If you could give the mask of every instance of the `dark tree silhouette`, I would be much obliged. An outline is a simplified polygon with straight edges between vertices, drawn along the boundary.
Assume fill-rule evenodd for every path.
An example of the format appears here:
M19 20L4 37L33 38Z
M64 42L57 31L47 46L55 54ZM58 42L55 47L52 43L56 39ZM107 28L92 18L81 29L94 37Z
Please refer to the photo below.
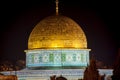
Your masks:
M113 69L113 74L111 78L113 79L111 80L120 80L120 50L119 48L117 59L116 57L116 61Z
M84 72L84 75L83 80L98 80L99 78L99 73L96 66L96 60L92 57L90 60L90 65L88 65L88 66Z
M67 78L66 78L61 75L62 76L56 77L56 80L67 80Z

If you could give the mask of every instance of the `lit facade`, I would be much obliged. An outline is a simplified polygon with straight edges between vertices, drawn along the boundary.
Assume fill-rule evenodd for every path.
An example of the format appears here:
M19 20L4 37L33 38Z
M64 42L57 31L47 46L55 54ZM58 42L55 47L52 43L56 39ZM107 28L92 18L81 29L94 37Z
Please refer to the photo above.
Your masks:
M57 9L57 15L49 16L40 21L34 28L30 34L28 41L28 49L25 50L26 56L26 69L20 70L20 71L2 72L7 75L10 74L15 74L18 76L18 80L50 80L50 76L57 75L55 76L59 76L61 75L65 77L69 80L75 80L82 79L83 77L85 68L89 65L89 53L91 49L88 49L87 46L87 39L85 34L81 27L75 21L68 17L60 15L58 15L58 6ZM106 75L105 79L106 78L111 75L112 75L112 70L108 70L104 69L105 70L99 70L99 73L102 75Z
M87 49L87 40L85 35L81 27L74 21L70 18L65 16L59 15L53 15L55 16L51 16L47 17L39 22L34 28L31 33L28 40L28 50L25 50L26 54L26 67L30 69L34 69L53 68L51 69L58 68L85 68L88 64L89 66L89 53L90 49Z
M81 68L85 67L84 68L88 65L89 65L89 50L75 49L41 49L39 50L30 50L26 51L26 67L29 68L52 68L56 67L55 68L59 67L57 68Z

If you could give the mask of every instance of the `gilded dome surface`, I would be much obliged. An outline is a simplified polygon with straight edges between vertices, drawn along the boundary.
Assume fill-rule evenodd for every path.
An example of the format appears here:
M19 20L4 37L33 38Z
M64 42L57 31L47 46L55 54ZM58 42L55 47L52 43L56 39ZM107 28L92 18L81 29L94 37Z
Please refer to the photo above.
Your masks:
M29 37L28 44L28 49L37 49L52 48L77 48L86 49L87 47L87 42L86 37L82 29L81 28L75 21L68 17L59 15L54 15L56 16L50 16L45 18L38 23L34 28L31 33Z

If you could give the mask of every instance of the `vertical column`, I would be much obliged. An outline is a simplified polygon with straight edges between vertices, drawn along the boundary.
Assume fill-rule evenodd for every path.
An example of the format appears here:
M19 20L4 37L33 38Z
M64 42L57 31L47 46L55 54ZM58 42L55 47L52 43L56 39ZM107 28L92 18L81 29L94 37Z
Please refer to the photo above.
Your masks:
M86 54L87 60L87 65L89 65L90 64L89 59L90 59L89 56L89 52L88 50Z
M29 67L27 65L29 64L28 57L27 51L26 53L26 67Z

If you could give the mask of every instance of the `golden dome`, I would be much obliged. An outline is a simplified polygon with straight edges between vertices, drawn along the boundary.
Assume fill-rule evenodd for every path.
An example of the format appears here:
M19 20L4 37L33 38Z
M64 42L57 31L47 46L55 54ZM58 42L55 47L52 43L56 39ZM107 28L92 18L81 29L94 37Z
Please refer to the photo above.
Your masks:
M28 44L28 49L37 49L52 48L77 48L86 49L87 47L87 42L86 37L82 29L81 28L75 21L68 17L59 15L54 15L56 16L50 16L40 21L35 27L32 31L29 37Z

